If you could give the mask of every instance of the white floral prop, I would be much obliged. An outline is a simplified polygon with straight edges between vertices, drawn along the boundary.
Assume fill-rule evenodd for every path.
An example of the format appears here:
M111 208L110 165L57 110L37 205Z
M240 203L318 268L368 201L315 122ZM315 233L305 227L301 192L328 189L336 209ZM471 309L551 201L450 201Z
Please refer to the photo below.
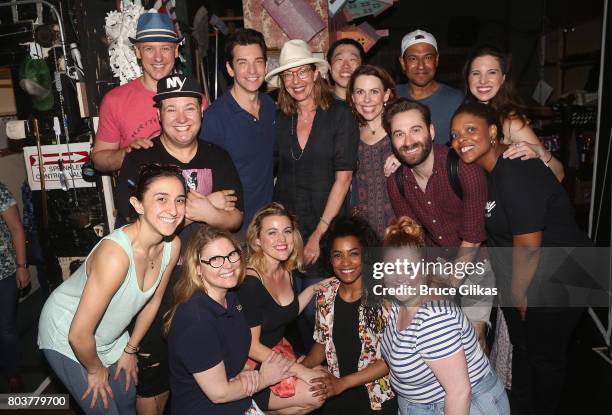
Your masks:
M115 77L119 77L121 86L122 85L143 75L132 45L127 37L135 37L138 17L146 11L138 0L133 4L124 5L122 11L112 11L107 14L105 28L107 37L109 41L109 52L111 69Z

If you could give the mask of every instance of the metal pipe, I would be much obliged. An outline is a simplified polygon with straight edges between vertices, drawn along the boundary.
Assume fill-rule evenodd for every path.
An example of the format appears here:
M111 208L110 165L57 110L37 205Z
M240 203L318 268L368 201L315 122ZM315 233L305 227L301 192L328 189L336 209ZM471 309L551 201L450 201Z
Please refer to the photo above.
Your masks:
M7 6L15 6L29 4L43 4L49 7L56 17L59 26L60 38L60 42L62 49L65 61L66 71L68 64L68 56L66 49L66 44L63 25L61 17L55 6L47 1L43 0L15 0L4 3L0 3L0 7Z

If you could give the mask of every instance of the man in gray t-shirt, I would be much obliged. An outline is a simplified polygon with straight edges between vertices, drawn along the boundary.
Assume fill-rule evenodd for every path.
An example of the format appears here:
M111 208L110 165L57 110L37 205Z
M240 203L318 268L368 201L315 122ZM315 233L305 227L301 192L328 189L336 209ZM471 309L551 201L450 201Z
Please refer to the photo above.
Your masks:
M399 59L402 68L410 83L397 85L396 89L397 95L417 101L428 106L431 112L431 120L435 130L435 144L445 144L449 141L450 131L450 118L464 99L464 94L458 90L436 81L435 76L438 63L438 52L436 38L431 34L421 30L416 30L404 36L401 43L401 55Z

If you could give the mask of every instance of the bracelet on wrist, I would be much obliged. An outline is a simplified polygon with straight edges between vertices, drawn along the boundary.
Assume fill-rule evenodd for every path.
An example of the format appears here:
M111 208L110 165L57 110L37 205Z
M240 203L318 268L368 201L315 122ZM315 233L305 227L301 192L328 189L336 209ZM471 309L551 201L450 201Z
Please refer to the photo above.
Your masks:
M321 216L320 219L320 221L328 227L330 226L330 223L327 221Z
M139 352L140 348L132 345L128 342L127 343L125 347L127 349L128 349L134 353L135 353Z
M553 157L552 151L551 153L550 151L550 156L548 160L546 161L542 160L546 167L550 167L549 165Z
M123 352L126 354L130 355L134 355L138 353L137 351L129 351L125 349L124 350Z

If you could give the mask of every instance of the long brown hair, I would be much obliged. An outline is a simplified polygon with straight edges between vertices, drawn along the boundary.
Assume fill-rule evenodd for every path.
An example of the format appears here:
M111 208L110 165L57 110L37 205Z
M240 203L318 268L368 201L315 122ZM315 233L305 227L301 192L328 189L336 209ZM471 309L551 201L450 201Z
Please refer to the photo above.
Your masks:
M499 114L501 123L509 119L517 119L525 124L529 121L526 115L526 108L511 79L511 61L510 57L494 46L486 45L477 48L468 56L463 69L465 92L467 100L473 102L478 102L477 98L471 93L469 86L469 78L471 66L475 59L485 56L490 56L497 60L500 66L501 72L505 79L496 95L489 101L489 105Z
M303 271L303 240L299 231L297 221L294 215L289 212L282 204L274 202L261 209L256 213L248 227L246 237L246 241L248 253L247 267L255 270L260 275L267 273L263 251L256 241L261 236L262 228L262 223L265 218L272 216L280 216L288 218L293 229L293 251L287 260L280 265L290 273L295 270Z
M392 78L386 70L380 67L373 65L360 65L353 73L349 81L347 92L346 101L356 119L358 120L360 126L363 126L367 124L363 116L357 111L352 95L354 91L354 87L357 77L364 75L377 77L383 86L383 95L387 90L391 91L387 102L392 103L397 97L395 89L395 83Z
M218 239L227 239L232 243L235 249L239 249L239 245L229 232L218 229L208 225L204 224L193 234L189 242L183 257L183 263L179 278L174 287L173 292L173 302L169 311L164 316L163 333L166 337L171 327L172 320L179 305L188 301L197 292L207 292L201 276L198 271L200 252L209 244ZM245 261L241 258L239 271L238 286L244 278L245 268Z
M333 99L330 85L323 77L320 72L319 75L314 81L313 93L316 106L323 110L328 110ZM287 116L297 114L297 103L289 93L286 88L283 80L279 79L280 88L278 95L278 106L281 112ZM310 64L313 71L317 70L316 65Z

